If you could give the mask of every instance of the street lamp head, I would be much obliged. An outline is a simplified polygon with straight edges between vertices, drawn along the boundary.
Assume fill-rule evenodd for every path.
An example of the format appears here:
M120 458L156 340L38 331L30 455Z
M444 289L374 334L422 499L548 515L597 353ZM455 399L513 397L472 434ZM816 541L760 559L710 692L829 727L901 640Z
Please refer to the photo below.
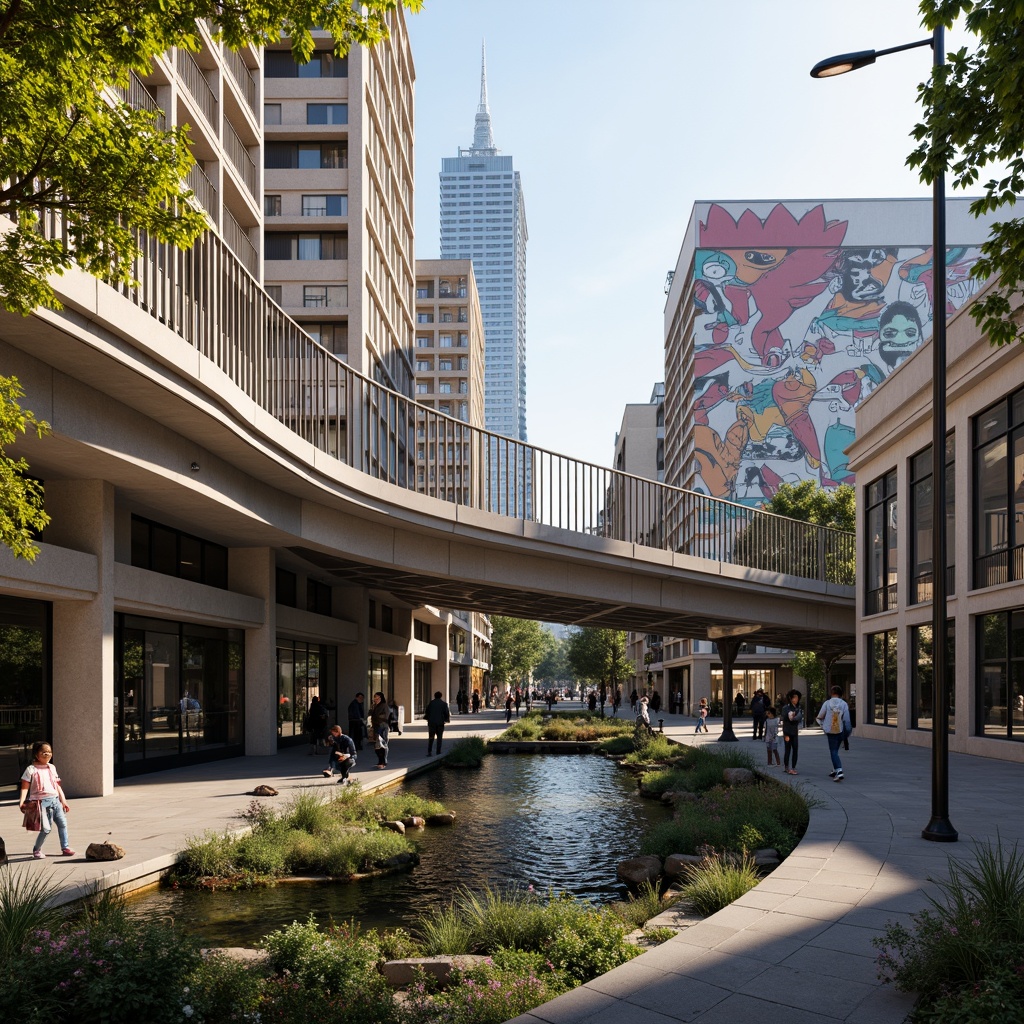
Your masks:
M817 79L838 76L861 68L874 63L877 55L876 50L867 50L833 56L816 63L810 72L811 77Z

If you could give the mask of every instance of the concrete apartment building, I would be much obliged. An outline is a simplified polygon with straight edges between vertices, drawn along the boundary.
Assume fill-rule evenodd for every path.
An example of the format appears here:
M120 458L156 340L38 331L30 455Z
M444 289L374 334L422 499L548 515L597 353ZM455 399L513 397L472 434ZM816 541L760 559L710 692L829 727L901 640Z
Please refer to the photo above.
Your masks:
M0 680L0 759L4 787L13 786L34 739L45 737L60 751L66 791L80 796L109 794L117 778L215 758L273 753L280 745L301 742L301 720L314 693L341 717L356 691L382 690L413 715L435 689L450 696L451 638L448 613L361 584L338 558L323 556L340 536L352 541L368 523L346 513L345 496L363 474L315 445L300 428L314 396L300 397L296 415L287 419L274 397L279 375L307 382L297 363L323 369L341 357L411 394L413 318L411 60L401 7L390 16L391 40L370 54L354 50L347 63L351 77L339 76L326 39L314 60L316 74L272 75L267 98L260 91L262 55L285 69L291 54L229 53L202 32L203 52L168 54L127 91L128 102L164 109L171 124L190 123L201 167L193 172L193 191L217 227L186 253L151 245L138 265L139 286L118 291L82 272L70 271L57 284L65 308L23 318L0 311L0 361L26 388L25 405L53 425L52 435L17 445L45 487L49 515L36 562L23 562L0 550L0 631L5 642ZM268 271L284 305L303 317L328 350L312 346L259 285L263 214L260 202L262 100L281 108L277 143L294 149L295 166L268 168L272 232ZM347 301L338 306L326 288L347 287ZM318 152L319 168L303 164L309 152Z
M665 312L665 482L752 507L762 504L784 482L816 481L827 488L855 481L847 452L858 432L854 415L860 403L899 368L932 332L931 202L925 199L698 203L694 206L668 290ZM978 287L970 273L990 223L969 216L969 199L949 199L947 205L948 236L946 317L968 304ZM721 665L709 641L666 638L664 656L668 686L681 689L687 703L704 696L721 699ZM792 685L787 654L750 645L737 661L735 686L748 697L760 685L773 695ZM836 668L841 681L852 682L852 665ZM674 528L677 511L666 509L668 529Z
M308 64L297 66L285 42L265 53L263 116L265 139L265 282L270 295L317 340L362 373L403 394L411 394L414 286L413 62L401 10L391 17L394 28L389 39L372 48L354 47L346 58L335 58L330 36L315 33L316 51Z
M522 182L511 155L503 155L495 146L487 97L486 64L482 58L480 100L476 114L472 147L458 150L458 156L443 159L440 180L440 254L442 259L472 259L478 285L487 345L485 376L485 428L494 433L523 442L527 440L526 407L526 249L528 237ZM533 505L529 465L526 470L525 486L496 474L491 484L499 498L500 507L523 513Z
M1024 350L1019 343L993 349L965 308L951 316L947 340L947 497L946 506L951 750L1024 763L1024 387ZM931 508L932 380L930 342L926 344L857 409L857 438L849 449L851 470L856 473L858 496L857 692L861 694L859 728L865 736L922 746L930 744L934 717L931 692L932 618L932 512Z

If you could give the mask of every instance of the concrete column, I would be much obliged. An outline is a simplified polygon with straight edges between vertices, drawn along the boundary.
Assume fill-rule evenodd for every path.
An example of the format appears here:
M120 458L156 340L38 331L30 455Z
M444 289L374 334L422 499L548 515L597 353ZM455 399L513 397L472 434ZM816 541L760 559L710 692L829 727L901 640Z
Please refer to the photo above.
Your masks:
M229 552L229 589L262 599L266 608L262 627L247 629L245 633L245 751L247 756L267 756L277 754L277 702L276 613L276 564L273 548L232 548Z
M371 695L367 692L368 650L368 595L363 587L336 587L333 599L337 607L338 617L357 624L358 629L356 644L339 646L338 657L338 700L339 714L344 719L343 713L358 691L365 694L365 708L369 708Z
M91 601L54 601L53 608L53 734L54 760L62 774L62 784L68 796L105 796L114 790L114 603L115 491L112 484L99 480L48 480L46 484L46 508L52 520L45 532L46 542L95 555L98 560L98 591Z

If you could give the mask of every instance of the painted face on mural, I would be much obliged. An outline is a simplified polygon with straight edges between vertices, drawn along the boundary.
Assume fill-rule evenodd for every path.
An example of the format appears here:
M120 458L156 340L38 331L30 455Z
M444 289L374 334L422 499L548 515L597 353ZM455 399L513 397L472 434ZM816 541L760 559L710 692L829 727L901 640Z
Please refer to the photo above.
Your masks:
M906 302L895 302L886 307L879 320L879 355L890 369L915 351L921 342L923 334L922 324L917 308Z
M784 259L788 252L786 248L770 249L724 250L736 265L735 277L744 284L749 285L757 281L767 272L778 266Z
M883 292L883 284L872 275L870 266L862 264L847 265L843 271L843 284L842 291L846 298L853 301L864 302L877 298Z

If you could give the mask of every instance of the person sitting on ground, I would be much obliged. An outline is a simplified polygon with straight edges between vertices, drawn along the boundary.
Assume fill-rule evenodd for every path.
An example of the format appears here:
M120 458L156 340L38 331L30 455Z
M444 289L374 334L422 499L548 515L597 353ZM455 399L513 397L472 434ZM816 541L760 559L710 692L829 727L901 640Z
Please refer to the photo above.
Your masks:
M325 777L332 777L336 771L340 774L339 784L349 784L349 774L356 763L356 747L351 737L343 733L340 725L335 725L330 728L328 736L329 752L328 767L321 773Z

